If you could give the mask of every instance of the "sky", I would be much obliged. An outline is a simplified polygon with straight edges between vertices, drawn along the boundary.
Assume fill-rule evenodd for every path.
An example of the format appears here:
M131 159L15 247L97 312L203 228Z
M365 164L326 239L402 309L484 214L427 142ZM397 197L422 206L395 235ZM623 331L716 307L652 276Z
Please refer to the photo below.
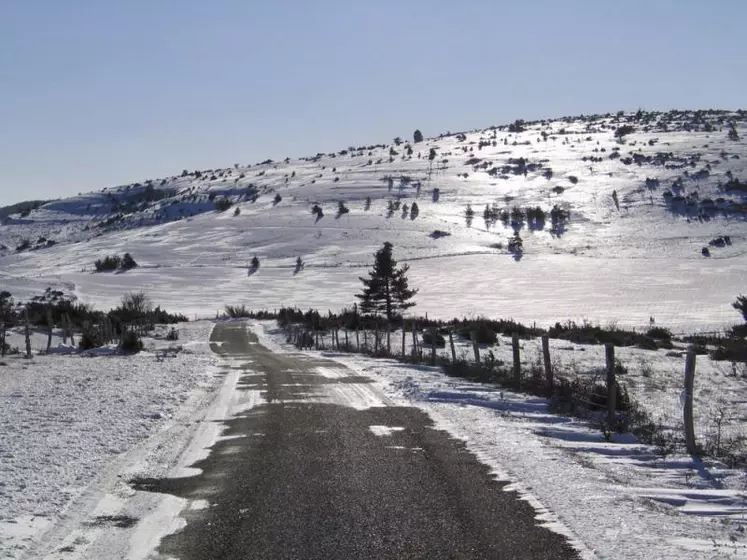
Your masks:
M685 108L745 108L747 42L742 40L747 4L741 0L629 0L623 3L588 0L523 0L519 3L494 0L379 0L372 2L325 0L111 0L0 0L0 206L24 200L59 198L106 187L178 174L183 169L205 169L340 150L351 145L389 142L396 136L410 138L417 127L427 136L524 120L627 110Z

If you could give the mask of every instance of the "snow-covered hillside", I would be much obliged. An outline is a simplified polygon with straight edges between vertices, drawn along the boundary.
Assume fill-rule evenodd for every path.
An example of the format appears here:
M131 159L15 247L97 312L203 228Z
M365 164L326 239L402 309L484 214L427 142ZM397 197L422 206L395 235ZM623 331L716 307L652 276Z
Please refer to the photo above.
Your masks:
M676 332L719 329L739 319L729 303L746 288L747 267L747 112L676 111L569 118L496 127L411 142L355 147L317 156L194 172L81 195L3 218L0 227L0 285L18 299L37 294L50 285L72 292L82 300L104 307L115 305L126 290L145 290L157 304L192 315L212 316L227 303L267 308L289 305L326 308L351 306L360 284L358 278L384 240L394 243L396 258L411 265L411 283L420 290L415 311L441 317L484 315L545 324L572 319L633 326L647 325L651 316ZM124 273L94 273L95 259L130 252L140 266ZM509 252L509 240L517 230L522 241L521 251ZM256 254L260 268L250 275L247 264ZM225 199L233 205L221 213L215 206ZM300 255L306 266L296 274L295 261ZM324 211L321 219L310 211L315 204Z

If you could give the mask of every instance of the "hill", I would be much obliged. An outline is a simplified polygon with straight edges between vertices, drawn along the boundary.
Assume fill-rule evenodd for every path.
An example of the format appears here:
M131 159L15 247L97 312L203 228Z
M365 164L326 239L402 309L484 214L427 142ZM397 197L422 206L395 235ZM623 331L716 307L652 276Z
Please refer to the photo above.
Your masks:
M411 283L420 290L415 311L439 317L486 315L547 324L570 319L635 326L648 325L650 317L678 332L719 329L739 319L729 304L745 289L747 233L746 112L705 110L606 114L516 123L459 133L447 133L415 143L413 136L387 144L356 146L302 158L195 171L94 192L66 199L22 205L0 219L0 286L21 299L52 286L103 307L115 305L126 290L144 290L165 307L193 315L212 316L227 303L268 309L285 305L337 309L351 305L375 250L387 240L395 245L395 258L411 265ZM139 266L125 272L95 273L94 262L108 255L131 253ZM247 264L256 255L261 265L251 272ZM298 256L306 263L302 272L294 271Z

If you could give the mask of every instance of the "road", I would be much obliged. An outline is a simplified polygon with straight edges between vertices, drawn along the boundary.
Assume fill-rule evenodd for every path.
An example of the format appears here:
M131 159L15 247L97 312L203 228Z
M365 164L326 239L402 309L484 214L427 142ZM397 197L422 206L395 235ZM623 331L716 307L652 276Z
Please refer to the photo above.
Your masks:
M186 528L162 540L158 555L189 560L247 559L472 558L570 559L579 557L564 537L537 525L533 508L514 493L503 491L505 483L496 482L463 444L434 427L428 416L416 408L391 406L353 407L350 403L387 404L367 380L331 361L297 354L275 353L262 346L241 322L216 325L211 341L216 352L243 360L243 371L237 390L261 390L264 403L226 420L224 437L213 446L210 456L194 465L203 472L196 477L169 479L143 479L132 482L136 489L166 493L193 500L207 500L211 507L185 510Z

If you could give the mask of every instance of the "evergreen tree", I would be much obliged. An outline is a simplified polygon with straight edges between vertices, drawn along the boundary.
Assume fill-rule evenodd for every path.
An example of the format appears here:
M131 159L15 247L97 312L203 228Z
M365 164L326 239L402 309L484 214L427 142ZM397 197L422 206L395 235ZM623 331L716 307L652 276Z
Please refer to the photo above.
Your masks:
M360 309L363 315L383 315L390 321L400 315L402 311L414 306L416 302L410 301L418 291L409 287L406 274L409 269L409 265L404 265L398 268L397 263L392 256L393 244L386 242L383 247L375 253L375 262L368 278L359 278L364 286L362 293L355 296L360 300Z
M743 317L746 323L747 321L747 296L742 295L738 296L736 301L732 303L732 307L742 314Z
M423 137L422 132L418 129L416 129L413 134L413 139L414 143L418 143L423 141Z

